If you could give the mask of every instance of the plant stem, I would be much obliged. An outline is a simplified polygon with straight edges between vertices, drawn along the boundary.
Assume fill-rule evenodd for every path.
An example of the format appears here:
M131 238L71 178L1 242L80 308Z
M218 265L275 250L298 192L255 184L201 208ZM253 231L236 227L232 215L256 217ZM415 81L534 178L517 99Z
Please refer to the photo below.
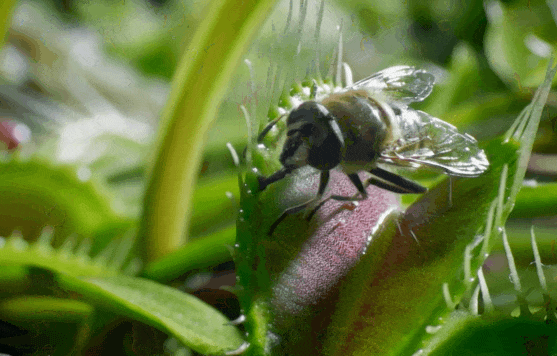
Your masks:
M216 115L219 104L225 93L234 71L258 30L273 7L275 1L254 0L240 1L230 0L217 0L208 5L206 16L201 22L188 48L184 51L173 79L172 88L169 99L162 113L162 123L158 138L156 155L144 201L144 209L140 232L144 256L147 262L156 260L186 243L192 196L196 181L206 134Z

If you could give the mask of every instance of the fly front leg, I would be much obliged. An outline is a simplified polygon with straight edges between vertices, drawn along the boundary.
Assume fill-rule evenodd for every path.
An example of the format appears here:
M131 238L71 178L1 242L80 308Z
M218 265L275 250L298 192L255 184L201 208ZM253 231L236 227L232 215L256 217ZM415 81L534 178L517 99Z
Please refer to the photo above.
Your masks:
M267 177L263 176L259 176L257 177L259 185L259 190L262 191L270 184L282 179L287 175L291 173L294 170L291 168L284 167L272 174L271 176Z
M369 198L365 188L371 184L392 192L400 194L418 194L426 192L428 189L422 186L417 183L377 167L369 171L375 176L370 177L366 182L365 187L356 173L347 175L358 190L358 192L355 196L349 197L345 196L333 195L325 199L308 215L307 219L310 220L313 216L325 203L331 199L339 201L361 201Z
M278 122L279 121L287 115L283 114L282 115L275 119L269 122L267 125L261 132L258 136L257 141L259 143L261 143L267 134Z
M319 201L322 197L325 190L328 184L330 176L329 171L322 171L320 175L320 180L318 192L316 196L312 199L302 204L286 209L276 221L271 225L268 235L272 235L277 226L289 215L297 213L303 210Z

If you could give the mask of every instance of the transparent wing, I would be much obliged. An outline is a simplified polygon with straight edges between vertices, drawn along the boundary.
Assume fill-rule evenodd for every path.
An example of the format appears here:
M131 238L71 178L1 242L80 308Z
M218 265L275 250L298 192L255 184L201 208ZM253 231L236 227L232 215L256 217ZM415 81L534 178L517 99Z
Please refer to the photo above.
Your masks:
M394 101L405 104L422 101L430 94L433 88L435 79L433 75L423 70L408 66L394 66L378 72L353 84L352 86L345 88L345 90L357 90L364 89L372 93L379 93L386 97L387 101Z
M454 126L424 112L402 107L401 112L395 119L400 129L400 138L384 150L379 158L379 162L400 166L419 167L423 165L438 168L450 175L468 177L478 176L488 168L489 163L484 152L477 146L477 142L471 135L459 133Z

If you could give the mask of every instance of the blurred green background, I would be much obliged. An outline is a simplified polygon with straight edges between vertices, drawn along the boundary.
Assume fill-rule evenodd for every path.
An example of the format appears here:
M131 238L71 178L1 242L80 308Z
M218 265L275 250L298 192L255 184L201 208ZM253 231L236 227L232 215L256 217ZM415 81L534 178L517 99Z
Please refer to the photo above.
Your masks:
M6 164L0 172L0 235L7 236L18 230L26 241L36 241L45 225L55 227L54 246L60 246L69 235L91 238L93 255L137 227L161 111L165 103L177 63L207 10L206 2L179 0L158 1L136 0L116 1L102 0L30 1L16 1L4 47L0 53L0 122L12 122L18 142L18 163ZM282 92L297 80L332 77L340 39L343 59L352 69L355 81L391 65L414 65L432 72L438 81L432 96L418 106L484 142L505 132L519 113L531 100L534 91L544 78L548 60L557 46L556 2L535 0L525 1L401 1L327 1L320 16L320 1L293 2L280 1L244 57L251 63L239 66L222 103L215 103L219 112L206 139L201 168L195 194L189 235L193 241L213 238L207 245L200 244L196 250L146 274L163 282L177 278L190 291L235 284L230 252L224 246L233 244L238 195L237 169L225 144L229 141L240 153L247 143L247 129L241 105L264 126L267 111L276 105ZM544 263L555 263L554 241L557 236L557 95L551 91L528 168L526 185L517 201L507 229L519 264L527 271L532 258L529 245L530 225L535 225ZM501 295L512 286L500 276L507 273L503 266L493 272L492 285ZM5 146L1 162L8 162L14 153ZM434 175L416 174L416 178L435 181ZM318 37L314 32L319 23L321 27Z

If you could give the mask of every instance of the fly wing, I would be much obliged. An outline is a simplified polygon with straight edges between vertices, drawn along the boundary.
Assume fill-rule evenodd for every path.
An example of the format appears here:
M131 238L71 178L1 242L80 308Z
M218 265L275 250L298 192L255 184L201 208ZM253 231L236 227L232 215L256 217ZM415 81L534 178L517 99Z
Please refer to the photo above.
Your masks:
M428 166L440 169L449 175L467 177L475 177L487 170L489 163L483 150L478 147L477 142L471 135L459 133L454 126L424 112L401 107L401 114L395 117L395 122L399 128L398 139L383 150L378 162L394 165L412 167Z
M389 101L393 101L407 105L413 102L418 102L424 100L431 92L433 88L435 79L433 75L421 69L417 69L410 66L394 66L378 72L353 84L352 86L345 88L345 90L359 90L363 89L373 94L383 96Z

